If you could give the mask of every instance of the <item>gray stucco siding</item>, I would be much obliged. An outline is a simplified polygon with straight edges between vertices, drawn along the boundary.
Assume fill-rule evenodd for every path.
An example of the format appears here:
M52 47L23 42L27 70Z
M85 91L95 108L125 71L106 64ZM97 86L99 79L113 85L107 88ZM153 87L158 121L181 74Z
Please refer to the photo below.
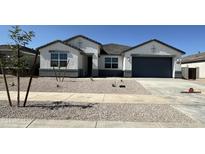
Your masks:
M124 70L123 72L123 76L126 77L132 77L132 71L128 70Z
M182 71L175 71L175 78L182 78Z
M121 70L99 70L99 76L102 77L122 77L123 75L123 71Z
M72 69L74 70L68 69L70 70L66 69L68 70L58 70L56 69L55 71L51 69L40 69L39 72L39 76L44 77L55 77L57 73L57 76L73 77L77 77L81 76L82 72L82 71L81 69L77 70L76 68L76 70Z
M99 75L99 70L97 69L93 69L92 72L92 77L98 77Z

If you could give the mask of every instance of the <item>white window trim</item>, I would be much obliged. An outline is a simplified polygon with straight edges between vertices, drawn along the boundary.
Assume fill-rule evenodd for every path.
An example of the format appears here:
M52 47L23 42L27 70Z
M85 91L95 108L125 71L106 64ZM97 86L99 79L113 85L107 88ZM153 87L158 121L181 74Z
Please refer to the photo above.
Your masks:
M63 51L52 51L50 54L50 67L54 68L53 67L52 65L51 67L51 62L52 60L56 60L58 62L58 66L54 67L55 68L59 68L59 65L60 66L60 68L67 68L67 66L63 67L61 66L60 65L60 62L62 61L66 61L67 63L68 59L68 53ZM60 54L66 54L67 55L67 59L66 60L62 60L60 58ZM52 59L51 57L52 53L57 54L58 54L58 59Z
M119 58L118 57L105 57L104 59L104 69L119 69ZM107 63L109 62L105 62L105 60L106 58L110 58L111 60L112 61L108 63L111 64L111 66L112 67L108 68L105 67L106 63ZM113 68L112 65L112 64L117 64L118 67L117 68ZM113 62L113 58L116 58L117 60L117 62Z

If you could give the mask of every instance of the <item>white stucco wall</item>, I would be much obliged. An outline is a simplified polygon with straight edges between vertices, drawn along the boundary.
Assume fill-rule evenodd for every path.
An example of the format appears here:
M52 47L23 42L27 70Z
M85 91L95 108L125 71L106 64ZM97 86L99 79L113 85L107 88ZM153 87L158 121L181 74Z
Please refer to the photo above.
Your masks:
M153 42L148 43L137 48L135 48L129 51L124 53L124 57L123 62L124 60L123 69L124 70L132 71L132 54L136 54L138 56L145 56L149 57L154 56L169 57L173 57L173 78L175 73L175 71L181 71L181 69L180 64L177 64L176 61L178 57L179 59L182 55L183 54L171 48L159 43L155 41L151 41ZM155 51L154 53L152 49L154 45L155 49Z
M98 55L100 52L100 45L97 44L81 37L78 37L74 39L69 41L70 42L65 42L67 43L82 49L86 54L93 54L93 69L98 69ZM79 42L83 42L81 44L81 46L79 46Z
M68 68L66 69L79 69L78 65L82 66L82 62L80 62L78 61L82 59L80 57L83 55L80 55L79 51L68 46L63 44L64 43L57 42L39 50L40 52L40 69L54 69L50 66L51 54L49 51L53 50L66 52L68 56L69 62Z
M82 67L84 71L85 76L87 73L88 68L87 64L88 66L87 61L88 59L86 55L83 55L82 58Z
M108 55L101 55L99 59L99 69L104 70L122 70L123 64L123 60L122 62L123 58L122 56ZM107 57L113 57L118 58L118 68L105 68L105 58Z
M84 60L83 62L84 58L83 60L83 55L80 55L79 53L78 58L78 67L79 69L83 69L84 65Z
M181 67L195 68L199 67L199 78L205 78L205 62L195 62L197 63L192 63L182 64Z

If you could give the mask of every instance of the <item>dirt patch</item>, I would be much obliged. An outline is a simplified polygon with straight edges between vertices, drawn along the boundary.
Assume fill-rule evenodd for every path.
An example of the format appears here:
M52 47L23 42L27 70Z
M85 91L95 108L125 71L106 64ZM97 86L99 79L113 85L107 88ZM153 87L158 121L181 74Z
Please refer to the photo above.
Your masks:
M195 82L205 84L205 79L196 79L198 80L193 80L193 82Z
M34 78L32 83L31 90L31 91L38 92L61 92L82 93L112 93L133 94L141 94L146 95L150 94L141 84L137 82L133 79L126 80L120 79L94 79L92 80L88 78L87 79L75 78L66 78L65 77L64 82L59 82L59 87L56 87L57 83L56 79L54 78L47 78L43 77L45 78ZM16 86L16 79L14 78L9 78L8 81L9 85L9 89L13 91L16 91L17 87ZM29 78L21 78L21 90L25 92L28 84ZM4 84L0 82L0 88L1 90L5 90ZM13 83L14 81L15 86L11 86L12 81Z

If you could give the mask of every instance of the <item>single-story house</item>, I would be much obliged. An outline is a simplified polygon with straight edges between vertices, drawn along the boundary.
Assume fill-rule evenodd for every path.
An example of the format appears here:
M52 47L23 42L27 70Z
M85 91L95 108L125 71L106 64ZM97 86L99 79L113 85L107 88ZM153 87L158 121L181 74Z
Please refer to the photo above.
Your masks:
M118 76L129 77L155 77L170 78L181 77L181 67L179 61L181 57L185 52L172 46L155 39L150 40L138 45L131 47L126 45L114 44L115 43L107 44L102 44L92 39L82 35L78 35L63 41L59 40L54 41L44 45L37 48L40 53L40 68L39 72L40 76L55 76L57 70L58 74L62 73L66 76L71 77L87 77L91 76L96 77L100 76L107 77L114 77Z
M30 69L33 65L34 57L35 59L36 50L23 46L21 46L20 49L20 56L24 58L25 60L25 65ZM13 48L14 47L13 45L3 44L1 45L0 46L0 59L4 60L9 59L18 54L16 52ZM34 74L37 75L38 75L40 63L40 59L38 56L35 68L35 70ZM29 70L25 70L24 75L28 75L26 74L30 71ZM1 74L1 69L0 72Z
M192 79L205 78L205 52L201 52L201 53L190 55L182 58L182 62L180 63L182 63L181 68L182 66L182 77L186 79Z

